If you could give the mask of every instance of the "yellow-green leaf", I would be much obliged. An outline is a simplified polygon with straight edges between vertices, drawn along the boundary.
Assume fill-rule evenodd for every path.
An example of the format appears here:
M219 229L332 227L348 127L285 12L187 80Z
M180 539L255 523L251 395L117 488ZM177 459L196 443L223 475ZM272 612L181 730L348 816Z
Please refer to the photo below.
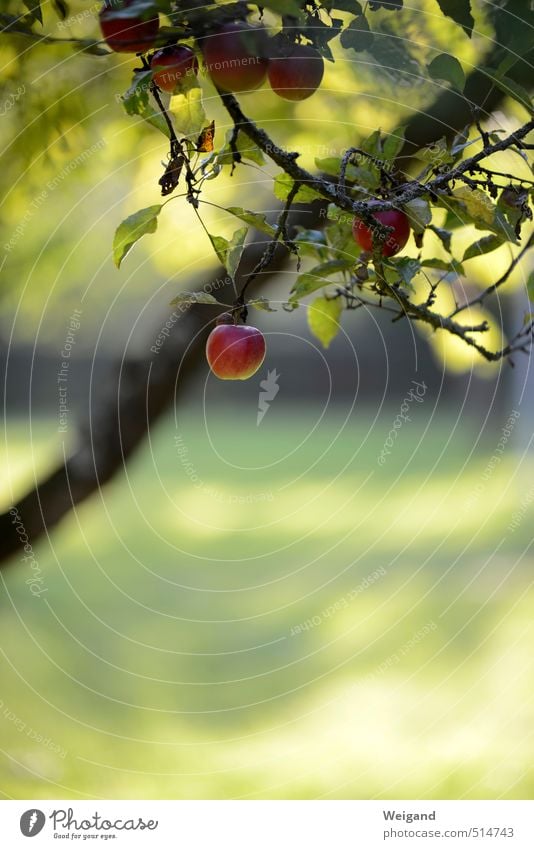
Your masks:
M503 238L497 235L493 234L478 240L464 251L463 261L489 253L500 247L503 243Z
M341 299L328 299L324 297L319 297L310 304L307 311L307 318L310 331L321 343L326 350L330 344L340 331L340 326L339 321L342 311Z
M178 133L185 136L198 135L206 123L206 117L202 101L202 89L198 86L194 86L187 91L173 95L171 98L169 108L173 116L175 125Z
M423 198L417 198L405 204L404 210L410 221L412 228L416 234L424 233L425 228L432 222L432 213L429 202Z
M301 274L297 279L291 291L290 301L295 302L306 295L310 294L327 285L331 276L343 271L348 271L352 269L355 263L355 258L346 259L340 258L323 262L316 266L308 272Z
M270 224L268 222L265 215L261 213L256 213L240 207L228 207L227 211L239 219L272 237L276 236L276 229Z
M294 181L292 177L284 172L282 172L275 177L274 186L274 193L278 200L286 201L294 185ZM322 195L314 189L311 185L303 184L299 188L294 200L295 203L309 203L317 199L322 199Z
M230 277L234 280L244 249L244 245L249 229L247 226L236 231L233 235L228 245L228 249L226 261L226 268Z
M113 244L113 258L116 266L119 268L122 261L132 247L143 235L156 232L157 226L157 218L162 208L161 205L155 205L140 210L128 217L120 224L115 233Z
M202 291L200 292L183 292L176 296L170 303L171 306L182 304L192 305L197 304L218 305L219 303L215 297L208 293Z
M428 67L428 71L432 79L445 81L450 83L457 91L462 92L465 86L465 74L461 65L457 58L449 54L442 53L436 56L430 63Z

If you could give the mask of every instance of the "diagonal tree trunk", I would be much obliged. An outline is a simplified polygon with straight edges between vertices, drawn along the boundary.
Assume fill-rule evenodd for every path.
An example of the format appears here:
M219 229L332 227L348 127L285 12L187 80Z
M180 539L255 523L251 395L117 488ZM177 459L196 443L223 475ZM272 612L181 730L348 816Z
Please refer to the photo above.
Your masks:
M84 500L116 474L145 437L148 430L167 409L174 396L177 373L184 354L188 349L187 366L182 370L177 390L179 394L198 368L201 351L207 332L205 327L210 311L197 306L181 316L158 355L150 354L143 361L132 359L117 365L109 380L108 391L96 400L95 408L89 413L89 420L79 428L78 447L72 454L15 505L16 514L8 512L0 516L0 562L4 562L22 549L21 540L14 523L19 520L32 545L41 535L50 530L77 504Z
M8 560L24 550L19 533L27 534L32 545L66 516L75 505L83 501L117 474L146 436L148 431L167 410L174 400L206 365L204 355L205 342L212 325L210 320L222 311L205 306L192 307L181 315L157 355L150 351L142 361L137 357L118 363L110 379L106 393L96 399L96 408L89 412L89 419L79 426L78 449L62 462L8 511L0 516L0 568L5 568ZM256 238L246 253L241 273L246 276L257 263L265 250L265 235L256 234ZM315 210L297 208L290 220L290 226L301 224L310 227L319 225L319 206ZM287 252L279 246L269 267L261 273L260 284L280 271L287 262ZM218 268L211 279L216 283L217 298L223 303L231 303L235 296L229 284L221 289L219 280L226 278L226 270Z

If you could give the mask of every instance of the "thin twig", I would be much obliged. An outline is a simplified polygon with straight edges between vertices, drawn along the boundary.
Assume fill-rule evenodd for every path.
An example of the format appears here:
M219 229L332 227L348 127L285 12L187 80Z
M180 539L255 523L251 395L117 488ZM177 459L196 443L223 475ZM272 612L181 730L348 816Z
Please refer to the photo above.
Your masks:
M289 193L284 206L279 216L275 234L269 243L262 257L247 277L244 283L239 297L237 303L244 306L246 291L251 284L259 275L271 262L278 243L281 239L287 244L287 238L286 227L288 218L292 205L300 187L296 181Z
M458 307L448 316L452 318L459 313L477 304L481 303L491 294L503 285L507 280L514 269L516 267L528 250L534 246L534 232L526 244L521 250L517 256L513 259L508 268L498 280L470 301L463 305Z

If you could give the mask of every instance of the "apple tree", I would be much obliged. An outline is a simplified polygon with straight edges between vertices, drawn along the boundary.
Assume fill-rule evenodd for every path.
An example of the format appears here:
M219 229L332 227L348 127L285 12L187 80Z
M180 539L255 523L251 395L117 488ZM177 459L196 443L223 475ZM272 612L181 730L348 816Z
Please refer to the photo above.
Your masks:
M130 84L116 105L125 120L145 121L147 133L160 133L166 156L159 178L161 202L133 210L123 222L116 222L112 251L118 269L142 236L157 239L158 222L171 204L188 204L201 224L217 261L225 268L229 284L222 292L178 290L169 309L201 314L208 306L220 317L208 340L208 363L216 375L225 379L249 378L261 364L265 350L263 335L248 323L254 310L268 311L274 325L277 311L308 310L309 331L327 347L339 330L345 312L359 309L388 311L394 321L403 319L429 331L453 335L489 363L531 350L534 314L527 310L522 324L499 348L490 344L492 325L499 318L480 309L501 296L513 272L527 257L534 243L531 205L534 182L523 174L534 145L531 95L534 15L521 0L474 4L474 0L429 0L421 14L421 29L446 23L479 46L477 64L468 69L451 53L440 52L413 37L414 13L399 0L265 0L261 3L163 0L106 0L94 17L94 38L58 38L44 33L41 0L6 1L0 15L3 39L25 40L36 50L55 44L92 56L95 63L110 52L137 57ZM300 151L288 149L272 131L254 118L256 100L267 86L284 102L289 117L296 104L314 96L324 83L325 67L334 67L343 56L372 65L378 77L390 73L417 74L436 83L437 96L424 110L408 112L404 123L385 132L378 127L335 156L317 157L314 168L304 167ZM72 458L43 484L54 506L44 518L38 492L28 493L20 512L39 512L30 530L37 535L121 467L125 443L116 427L111 428L122 449L72 487L72 476L80 467ZM238 194L223 212L236 223L231 239L209 231L202 212L213 204L213 188L220 176L251 167L263 169L280 210L273 220L263 210L241 205ZM490 254L504 245L512 246L508 268L473 296L465 286L472 259ZM267 273L279 264L281 250L297 272L282 304L271 302ZM455 233L474 226L478 237L459 255L455 249ZM512 105L512 128L500 127L491 114L504 102ZM221 133L212 113L213 92L227 115L230 129ZM296 225L299 209L314 209L314 227ZM519 167L502 171L498 158L505 152L513 153ZM169 348L161 383L170 383L175 349ZM52 0L53 13L65 19L70 11L65 0ZM146 420L127 443L133 449L146 432ZM262 233L263 246L260 252L250 244L250 233ZM152 415L164 411L168 398L163 389ZM15 544L6 537L0 556L9 556ZM69 498L58 495L69 478ZM531 274L527 288L534 299L534 279Z

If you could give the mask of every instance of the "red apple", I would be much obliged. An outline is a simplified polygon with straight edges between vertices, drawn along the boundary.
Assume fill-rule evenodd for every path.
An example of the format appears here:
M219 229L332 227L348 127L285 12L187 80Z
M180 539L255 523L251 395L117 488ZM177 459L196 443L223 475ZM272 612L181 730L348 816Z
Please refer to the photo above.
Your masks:
M135 14L135 0L106 0L99 14L100 27L104 39L109 47L116 52L124 52L139 53L148 51L153 45L159 30L159 17L149 12L142 12ZM118 14L132 7L128 15Z
M241 92L257 88L264 82L268 67L266 30L261 26L254 26L244 22L235 22L224 26L204 39L202 46L205 68L218 88L227 92Z
M281 97L291 101L301 101L311 96L320 86L324 72L324 62L321 56L313 47L300 44L293 44L276 51L276 55L269 61L268 78L273 91Z
M206 347L206 354L209 366L214 375L223 380L246 380L256 373L264 361L266 350L265 338L257 328L245 325L225 324L219 324L209 335Z
M153 79L159 88L167 92L173 92L182 78L190 74L198 74L198 62L194 52L187 45L177 45L159 50L152 56L150 64L153 71Z
M395 256L406 244L410 234L410 224L406 214L398 210L389 210L375 213L373 217L382 224L393 229L384 237L379 235L376 229L357 218L353 221L353 235L355 240L364 251L373 252L373 234L376 242L382 241L382 255L386 257Z

